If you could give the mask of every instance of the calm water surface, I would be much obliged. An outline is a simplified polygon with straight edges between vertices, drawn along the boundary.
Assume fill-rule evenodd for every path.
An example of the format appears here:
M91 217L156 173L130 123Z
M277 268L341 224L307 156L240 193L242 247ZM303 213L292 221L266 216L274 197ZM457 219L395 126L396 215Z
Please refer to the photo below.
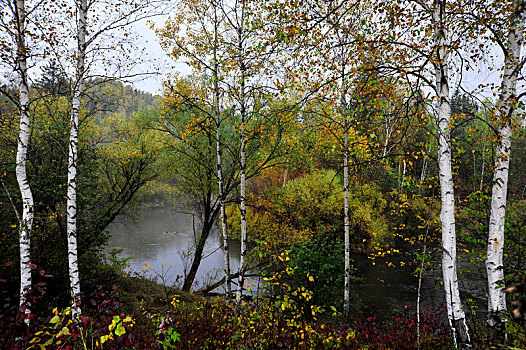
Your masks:
M108 226L107 230L111 233L108 250L116 248L123 250L119 257L128 257L132 272L142 273L150 277L157 277L162 273L167 279L169 284L177 284L182 281L185 269L189 269L191 263L193 243L201 228L198 218L190 214L180 213L171 208L145 208L136 220L122 218ZM223 276L224 258L222 244L217 227L214 227L208 239L196 278L196 289L210 281L215 281ZM230 258L232 271L238 270L239 265L240 245L233 242L230 246ZM143 269L147 265L152 267Z
M151 277L155 277L162 273L169 284L182 285L182 277L185 269L189 269L192 255L191 251L195 237L200 231L199 219L190 214L179 213L171 208L153 208L144 210L135 221L123 219L108 226L111 236L109 243L109 249L117 248L122 249L121 257L129 257L132 271ZM353 283L352 290L366 304L382 312L400 309L406 305L416 305L418 279L412 273L415 268L388 267L385 261L377 261L374 265L365 255L353 255L354 263L361 281ZM222 277L224 263L222 245L217 226L213 228L205 248L204 257L197 273L195 289L216 281ZM443 293L437 293L435 280L430 276L423 279L422 302L424 306L443 302ZM239 242L231 242L230 247L230 257L232 272L239 268ZM145 264L152 268L143 270ZM250 283L257 284L253 278Z

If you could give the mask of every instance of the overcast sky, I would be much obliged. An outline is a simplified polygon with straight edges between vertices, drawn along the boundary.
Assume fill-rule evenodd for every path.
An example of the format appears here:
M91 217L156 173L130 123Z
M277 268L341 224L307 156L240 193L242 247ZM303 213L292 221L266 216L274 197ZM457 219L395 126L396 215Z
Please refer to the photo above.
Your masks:
M153 67L157 74L144 77L134 80L133 85L138 89L155 94L159 94L162 86L162 81L166 76L167 73L175 71L185 74L190 74L190 68L181 62L175 62L166 55L160 46L154 31L150 27L146 21L141 21L135 25L135 30L141 37L137 46L145 47L148 55L145 59L144 63L137 68L143 71L150 71ZM157 27L161 27L168 16L159 16L154 21Z
M138 43L139 47L145 47L148 54L143 63L138 68L142 71L150 71L153 69L157 74L143 77L132 81L135 88L154 94L160 94L163 80L168 72L178 72L185 75L190 73L190 68L181 62L175 62L166 56L159 44L155 33L145 21L141 21L135 25L135 31L142 37ZM498 93L498 87L500 87L501 79L502 55L499 49L491 49L487 46L486 51L493 54L493 60L481 61L469 70L464 72L462 80L462 85L466 91L476 93L481 100L485 97L494 98L493 93ZM168 16L159 16L154 21L157 27L162 26ZM521 91L525 89L525 81L519 83L518 90ZM456 90L458 82L454 82L451 87L452 93ZM492 65L494 66L492 70L487 69ZM523 45L523 53L525 49Z

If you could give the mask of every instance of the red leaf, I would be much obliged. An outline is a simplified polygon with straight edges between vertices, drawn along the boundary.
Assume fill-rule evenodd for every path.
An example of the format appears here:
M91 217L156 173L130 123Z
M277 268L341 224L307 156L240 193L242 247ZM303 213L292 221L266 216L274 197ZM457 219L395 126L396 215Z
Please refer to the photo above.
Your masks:
M80 319L83 325L87 326L88 324L89 326L90 320L88 317L82 315L81 314Z

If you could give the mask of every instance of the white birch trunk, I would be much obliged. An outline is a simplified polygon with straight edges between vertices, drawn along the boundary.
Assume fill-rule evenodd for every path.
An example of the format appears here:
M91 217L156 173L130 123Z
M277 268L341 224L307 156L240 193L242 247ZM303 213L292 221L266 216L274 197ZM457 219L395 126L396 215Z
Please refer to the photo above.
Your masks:
M29 88L27 70L27 51L25 38L26 13L24 0L16 0L17 19L16 30L17 56L17 70L19 81L20 125L18 140L16 159L16 176L22 200L22 219L19 231L20 259L20 306L25 308L25 315L30 313L30 305L26 297L31 288L31 262L30 239L33 221L33 214L34 205L32 192L28 181L26 169L27 154L30 131L30 107ZM29 318L24 321L29 325Z
M225 289L226 299L229 300L232 293L231 289L230 276L230 270L229 245L227 227L227 220L225 206L225 199L223 187L222 170L221 150L220 141L218 141L217 144L217 154L218 178L220 202L220 213L221 219L222 231L224 254L225 284ZM220 139L220 133L218 130L217 135L217 139ZM219 131L219 125L218 128Z
M462 348L469 345L470 341L469 332L465 319L465 315L462 309L458 285L457 272L454 191L451 161L451 146L450 129L451 111L448 80L448 62L447 41L444 27L445 23L445 6L446 0L435 0L432 16L435 27L435 44L438 56L435 64L436 84L438 99L436 121L438 126L439 138L438 163L441 192L441 212L440 216L442 227L442 262L443 280L445 291L448 319L452 330L455 346Z
M243 60L245 59L243 47L244 33L244 6L242 9L240 25L238 32L239 48L238 46L239 64L241 73L240 80L240 115L241 119L240 126L240 138L241 142L240 155L240 209L241 219L240 217L241 234L240 265L238 281L238 286L236 296L238 304L241 300L244 284L244 274L246 266L247 244L247 230L246 207L246 124L246 101L245 90L246 68Z
M244 106L242 106L241 121L240 129L241 135L240 170L240 199L241 227L241 242L240 263L240 267L238 281L238 287L236 297L237 302L241 302L242 293L244 285L244 274L246 265L247 245L247 233L246 210L246 158L245 149L246 144ZM243 91L242 96L245 95Z
M81 0L77 2L78 29L77 38L77 66L76 79L73 93L70 126L67 191L67 227L68 249L69 275L74 315L80 315L80 309L78 306L80 302L80 281L78 267L77 240L77 186L76 182L77 176L78 145L79 117L83 84L84 80L84 65L86 46L87 0Z
M402 173L401 171L402 167L401 166L402 162L403 161L399 160L398 169L398 184L399 190L401 190L402 180Z
M427 166L427 160L425 157L423 160L422 170L421 171L420 182L424 182L425 178L426 180Z
M482 191L484 182L485 164L485 151L483 147L482 156L482 160L481 171L479 187L479 191ZM486 135L485 134L484 139L486 139Z
M424 182L426 178L427 174L428 162L427 157L431 150L431 146L428 146L426 153L426 154L423 155L423 162L420 179L421 182Z
M345 267L344 290L344 310L343 314L347 317L349 312L350 300L350 236L349 209L349 187L348 146L348 130L347 119L345 119L344 144L344 163L343 167L344 183L344 231Z
M224 284L225 292L225 296L227 300L231 298L230 268L229 249L229 245L227 227L227 220L225 206L225 200L222 167L221 127L220 104L219 78L218 74L219 66L217 57L218 39L218 25L217 10L215 7L214 18L214 69L213 73L214 85L214 102L216 129L216 143L217 163L218 185L220 205L220 214L224 253L224 260L225 280Z
M394 124L391 119L392 119L390 114L389 112L389 116L385 116L385 125L386 135L383 148L382 157L383 158L385 158L388 153L389 148L388 150L389 141L392 135Z
M508 51L505 55L504 71L496 120L500 139L496 147L490 214L486 268L488 280L488 324L498 332L503 333L506 313L506 305L505 294L501 291L504 280L504 271L503 260L505 236L505 215L512 133L512 116L515 108L517 80L519 70L518 66L521 58L521 47L523 40L523 24L514 22L519 22L519 16L513 16L507 39ZM515 6L519 6L518 0Z
M400 187L400 189L401 191L404 185L406 172L407 168L407 164L405 160L403 160L403 168L401 182Z

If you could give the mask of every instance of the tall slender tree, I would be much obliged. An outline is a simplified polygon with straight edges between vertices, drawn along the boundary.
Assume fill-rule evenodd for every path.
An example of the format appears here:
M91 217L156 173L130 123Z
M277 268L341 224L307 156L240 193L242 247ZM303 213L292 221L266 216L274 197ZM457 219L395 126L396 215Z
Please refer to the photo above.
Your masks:
M356 128L361 121L360 117L367 115L364 96L368 95L369 100L375 100L374 92L371 94L368 76L372 71L369 65L374 60L372 51L365 45L368 29L367 24L371 12L367 11L367 2L351 1L319 2L304 1L304 5L292 10L291 16L298 16L297 27L288 28L300 44L293 56L297 60L301 61L301 68L296 70L294 76L309 82L310 98L313 103L328 107L310 109L311 114L333 138L340 152L339 162L342 164L344 192L343 210L344 214L344 228L345 262L343 296L343 311L345 315L349 313L351 272L351 242L349 201L351 150L358 148L364 139L356 136ZM294 34L306 32L304 36ZM328 106L335 106L334 110Z
M15 39L17 48L16 53L16 71L18 75L19 104L20 116L20 124L16 157L16 176L22 198L22 215L19 232L20 256L20 275L21 279L20 288L20 303L21 307L25 307L25 313L30 314L29 303L25 295L30 292L31 286L31 265L30 238L32 230L34 205L33 196L27 175L26 164L31 121L30 110L29 84L28 79L28 63L27 61L28 49L26 45L26 5L24 0L17 0L10 4L15 21ZM30 319L26 319L28 323Z
M436 121L438 128L438 138L439 142L438 159L441 199L442 204L440 218L442 226L442 269L449 323L452 329L455 346L466 347L470 345L470 338L464 312L462 308L458 284L455 222L455 202L451 158L451 113L449 79L449 63L448 20L446 12L446 0L433 0L432 21L434 28L434 62L436 91L437 95L436 110Z
M492 38L502 50L504 60L502 80L499 97L495 112L495 120L498 130L495 154L490 212L486 267L488 282L488 323L493 330L494 337L500 340L504 340L504 333L506 317L506 304L505 295L502 289L505 277L504 269L505 220L507 197L507 190L513 130L513 116L518 106L517 84L519 75L526 61L521 55L521 48L524 42L526 14L526 3L521 0L504 1L504 12L507 33L499 37L500 31L492 33ZM493 19L485 23L490 27L494 27ZM498 12L500 5L494 4L494 10Z
M235 16L230 16L230 23L233 25L236 48L233 59L235 58L239 76L237 78L239 83L236 95L238 102L240 118L240 123L239 127L240 135L240 218L240 238L241 242L240 261L240 266L238 278L238 286L236 296L237 303L241 301L244 285L247 254L247 227L246 204L246 123L248 118L247 111L246 86L247 76L246 53L247 55L246 40L246 16L247 10L245 2L240 2L240 7L239 11L235 8Z
M223 241L225 278L224 285L227 301L231 296L229 242L226 212L226 199L224 187L222 155L223 151L221 133L221 109L220 98L221 92L219 87L220 71L220 62L217 52L219 48L219 26L218 11L217 7L214 7L214 34L213 38L214 42L213 47L213 78L214 98L214 108L216 132L217 173L220 204L220 209L221 229Z
M239 195L241 252L240 253L240 266L237 283L236 300L240 302L245 284L245 274L247 267L247 204L246 181L252 174L247 173L249 160L248 149L250 137L249 132L249 123L263 116L261 112L265 107L260 104L269 100L265 98L272 89L276 89L275 85L264 78L264 71L272 66L277 41L267 40L266 27L270 22L271 13L262 2L248 0L236 0L232 2L219 2L225 29L223 46L227 49L225 59L229 61L223 68L225 91L228 99L235 107L235 111L240 120L238 128L240 144L239 155L239 165L240 187ZM261 164L266 164L276 156L271 153ZM260 165L254 169L256 174L261 166Z
M77 191L79 119L83 95L90 89L89 83L94 86L104 81L114 80L118 78L125 78L136 74L122 68L128 66L131 60L130 48L125 48L124 43L133 46L127 31L132 24L162 13L166 1L162 0L120 0L114 3L115 9L100 8L106 3L96 0L76 0L74 4L76 21L75 30L71 36L76 39L76 48L73 52L75 77L72 90L68 165L67 194L67 218L68 258L70 286L75 314L78 315L80 311L78 307L81 293L78 260L77 229ZM110 50L115 50L118 54L115 63L106 59ZM110 74L106 73L111 69L116 69ZM88 17L90 11L94 14ZM109 49L113 43L113 49ZM99 65L100 60L103 64Z
M70 125L68 167L67 190L67 220L68 256L69 275L74 314L79 314L80 293L81 293L78 263L77 242L77 174L79 118L84 81L85 69L86 43L88 5L87 0L80 0L75 2L77 10L77 27L76 76L73 91Z
M460 44L463 39L462 33L453 29L458 25L458 20L462 15L463 6L457 6L461 1L433 0L410 0L388 4L381 12L387 14L384 29L378 37L377 42L390 48L390 56L381 66L386 71L392 70L395 75L407 81L408 85L419 91L425 86L428 96L420 100L434 101L434 105L429 106L435 117L438 145L438 164L441 193L441 212L440 217L442 228L442 273L448 318L455 345L462 348L471 346L471 341L460 297L457 269L457 255L455 221L455 199L452 168L451 130L453 126L451 114L450 95L451 70L450 65L453 54L458 55ZM462 75L460 71L452 71L456 78L460 79ZM454 58L463 60L459 55Z

